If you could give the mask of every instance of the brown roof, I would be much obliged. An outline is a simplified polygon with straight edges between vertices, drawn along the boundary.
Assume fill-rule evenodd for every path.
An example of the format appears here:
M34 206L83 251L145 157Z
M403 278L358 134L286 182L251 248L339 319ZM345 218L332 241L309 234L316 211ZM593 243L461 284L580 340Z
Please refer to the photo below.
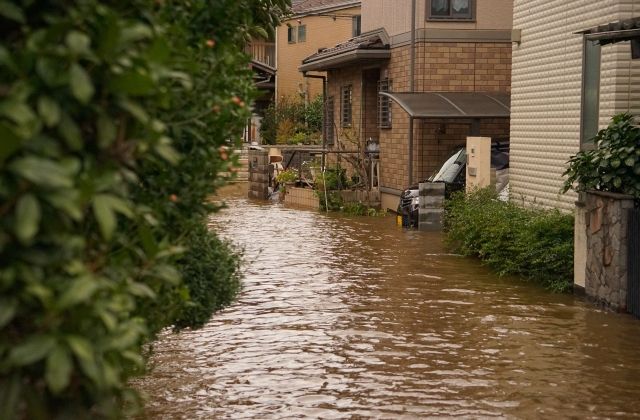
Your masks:
M292 0L292 11L294 15L308 14L314 12L321 11L325 9L338 9L351 7L360 5L360 1L354 0Z
M369 56L374 59L387 58L390 56L389 49L389 37L383 28L367 32L341 43L331 48L324 48L302 60L301 71L335 68L331 66L343 65L353 63L353 59L360 59ZM379 54L370 54L375 52Z

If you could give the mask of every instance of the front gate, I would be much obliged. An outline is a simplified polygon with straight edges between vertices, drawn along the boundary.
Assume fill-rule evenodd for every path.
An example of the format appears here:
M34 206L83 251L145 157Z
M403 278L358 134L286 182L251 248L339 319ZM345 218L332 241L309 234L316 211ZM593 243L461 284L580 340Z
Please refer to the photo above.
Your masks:
M627 296L627 310L637 317L640 317L640 208L629 209L628 238L628 266L627 275L628 279Z

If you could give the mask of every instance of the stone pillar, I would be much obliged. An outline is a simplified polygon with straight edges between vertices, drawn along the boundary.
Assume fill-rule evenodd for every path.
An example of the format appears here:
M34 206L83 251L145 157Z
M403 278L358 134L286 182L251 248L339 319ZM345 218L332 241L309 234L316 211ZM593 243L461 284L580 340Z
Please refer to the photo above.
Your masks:
M445 184L441 182L435 182L431 183L419 183L419 230L434 231L442 230L442 220L444 212L445 188Z
M249 190L248 194L249 198L260 199L266 200L269 196L268 185L269 187L269 159L267 150L249 150Z
M585 211L586 245L585 291L587 295L606 307L625 312L627 304L627 286L628 224L629 210L633 208L634 204L632 197L620 194L596 191L589 191L586 195Z

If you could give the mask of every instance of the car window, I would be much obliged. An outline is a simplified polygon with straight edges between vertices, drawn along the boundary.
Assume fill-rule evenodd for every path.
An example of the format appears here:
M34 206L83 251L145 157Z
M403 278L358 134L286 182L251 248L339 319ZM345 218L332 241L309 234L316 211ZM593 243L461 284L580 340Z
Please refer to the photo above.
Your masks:
M450 183L454 182L460 173L462 168L466 162L466 149L460 149L449 158L440 168L436 173L429 178L429 182L443 182Z

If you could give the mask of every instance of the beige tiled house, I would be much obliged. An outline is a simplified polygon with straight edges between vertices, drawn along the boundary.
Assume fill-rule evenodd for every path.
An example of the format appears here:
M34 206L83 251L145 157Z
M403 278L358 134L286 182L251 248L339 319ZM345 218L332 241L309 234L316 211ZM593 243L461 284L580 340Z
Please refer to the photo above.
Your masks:
M629 110L637 114L640 109L640 60L631 60L629 42L598 47L584 40L579 31L599 25L640 16L640 0L514 0L514 29L521 31L521 43L514 44L511 105L511 144L510 177L512 197L546 206L572 210L577 196L573 193L561 194L560 190L564 181L562 175L569 157L577 153L597 131L608 123L612 115Z
M326 48L360 33L360 1L350 0L292 0L292 15L277 28L276 39L276 99L285 96L289 96L311 100L322 93L322 80L304 77L298 70L299 63L306 57L316 52L321 48Z
M361 12L363 34L305 58L299 70L307 72L328 71L328 144L339 143L344 136L357 137L362 145L370 139L379 142L379 185L383 207L395 209L402 189L412 183L426 178L455 147L464 144L467 135L474 134L506 138L509 132L509 96L511 81L512 0L417 0L413 11L411 0L364 0ZM415 35L412 54L412 31ZM414 16L415 33L411 30Z

